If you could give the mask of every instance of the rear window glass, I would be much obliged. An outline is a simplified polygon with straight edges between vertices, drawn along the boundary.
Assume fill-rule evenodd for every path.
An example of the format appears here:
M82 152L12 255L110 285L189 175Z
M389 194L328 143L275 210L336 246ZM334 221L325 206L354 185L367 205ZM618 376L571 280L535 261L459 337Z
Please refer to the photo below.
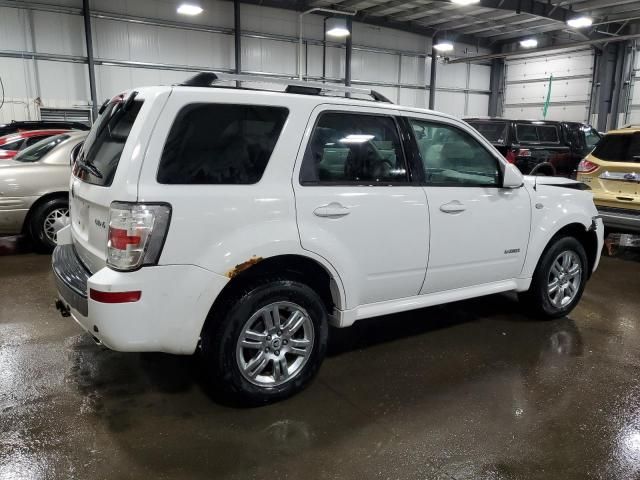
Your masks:
M62 134L44 139L21 151L15 158L16 161L27 162L34 162L38 161L57 146L69 138L69 135Z
M2 145L0 145L0 149L5 150L19 150L20 147L24 140L21 137L20 139L9 142Z
M636 132L632 134L610 134L604 136L593 152L594 156L601 160L615 162L629 162L640 163L640 132Z
M516 131L518 142L534 142L555 143L559 142L558 130L556 126L552 125L519 124L516 124Z
M74 174L84 182L102 186L110 186L115 175L122 152L134 123L142 106L143 101L134 101L129 104L118 101L113 101L108 104L100 116L86 139L78 161L91 165L100 175L94 175L86 169L74 168Z
M467 122L488 140L492 143L504 144L507 139L507 122Z
M163 184L256 184L262 176L280 135L289 111L283 107L244 105L198 103L189 105L181 110L174 121L162 154L156 181Z

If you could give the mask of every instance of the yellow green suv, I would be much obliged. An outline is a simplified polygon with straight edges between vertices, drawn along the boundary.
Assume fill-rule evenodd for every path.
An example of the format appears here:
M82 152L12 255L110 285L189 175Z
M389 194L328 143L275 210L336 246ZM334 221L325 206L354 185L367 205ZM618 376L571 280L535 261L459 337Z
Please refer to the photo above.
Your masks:
M594 201L606 227L610 230L632 232L640 232L640 125L611 131L607 133L592 152L579 163L577 174L577 180L588 184L593 191Z

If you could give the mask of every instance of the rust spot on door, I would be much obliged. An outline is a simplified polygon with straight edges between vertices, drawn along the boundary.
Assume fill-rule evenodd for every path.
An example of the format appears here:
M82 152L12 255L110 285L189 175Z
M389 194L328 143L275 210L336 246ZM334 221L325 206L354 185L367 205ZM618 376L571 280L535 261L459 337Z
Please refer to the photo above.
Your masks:
M256 264L263 260L263 257L254 256L246 261L236 265L233 269L229 270L226 274L227 278L232 278Z

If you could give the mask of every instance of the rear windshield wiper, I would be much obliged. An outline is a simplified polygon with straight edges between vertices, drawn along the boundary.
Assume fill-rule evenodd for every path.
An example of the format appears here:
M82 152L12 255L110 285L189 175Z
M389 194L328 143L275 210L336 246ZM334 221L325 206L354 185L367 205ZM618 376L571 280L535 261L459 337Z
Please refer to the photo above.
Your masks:
M80 169L102 180L103 175L95 165L89 161L85 161L84 159L77 159L76 163Z

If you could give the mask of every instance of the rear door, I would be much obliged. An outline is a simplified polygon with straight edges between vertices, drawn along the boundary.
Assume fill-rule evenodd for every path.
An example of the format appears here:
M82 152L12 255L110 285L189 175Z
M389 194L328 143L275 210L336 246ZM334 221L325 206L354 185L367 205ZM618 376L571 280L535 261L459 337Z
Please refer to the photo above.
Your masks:
M130 92L116 96L105 107L90 132L75 163L70 184L70 209L72 238L78 255L93 273L106 265L106 250L110 204L114 201L137 201L137 181L147 141L153 126L153 119L157 117L168 94L169 88L163 93L148 88L146 93ZM80 169L80 162L90 166Z
M334 105L318 106L312 114L299 156L293 180L298 226L302 247L329 260L340 273L347 295L347 308L354 308L360 305L418 295L424 279L429 245L429 221L425 194L418 184L412 183L402 143L400 130L393 110L376 108L342 107L337 112Z

